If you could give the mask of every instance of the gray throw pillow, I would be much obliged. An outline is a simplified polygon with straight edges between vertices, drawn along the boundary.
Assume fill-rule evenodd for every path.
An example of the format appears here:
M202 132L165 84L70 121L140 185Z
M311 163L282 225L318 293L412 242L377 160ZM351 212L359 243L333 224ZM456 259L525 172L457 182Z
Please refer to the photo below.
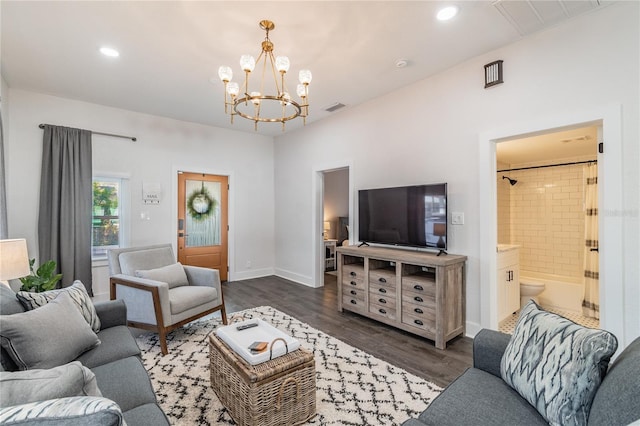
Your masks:
M121 426L125 425L121 409L114 401L102 397L80 396L54 399L8 407L0 409L0 421L3 426L16 425L54 425L77 426L97 425L104 426Z
M160 268L148 270L136 270L134 275L140 278L144 278L167 283L169 288L172 288L189 285L187 276L181 263L177 262L177 263L165 266Z
M525 399L552 425L586 425L593 400L599 386L606 373L609 361L617 348L617 339L608 331L586 328L558 315L543 310L532 300L522 310L514 331L501 360L501 375L504 381L512 387Z
M77 280L70 286L65 288L38 293L33 292L19 291L16 296L27 310L32 310L37 308L43 306L63 292L67 292L71 297L75 305L87 322L96 333L100 331L100 321L90 297L88 294L84 285L81 281Z
M95 374L78 361L48 369L37 369L13 372L0 372L0 408L16 405L58 398L76 396L102 396L97 384Z
M14 361L20 370L24 370L36 368L51 368L71 362L84 352L98 345L100 341L76 308L69 293L63 292L44 306L27 312L8 315L0 315L0 344Z

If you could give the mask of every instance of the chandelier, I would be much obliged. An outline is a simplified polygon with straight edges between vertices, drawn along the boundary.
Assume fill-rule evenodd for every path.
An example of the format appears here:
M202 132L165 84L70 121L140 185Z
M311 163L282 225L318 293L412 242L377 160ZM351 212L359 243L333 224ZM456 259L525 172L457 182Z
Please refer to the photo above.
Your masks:
M231 67L221 66L217 72L225 87L224 103L225 107L225 114L230 114L232 125L235 114L254 122L255 131L259 122L280 122L284 131L286 122L301 116L305 125L309 107L308 100L308 87L312 77L311 71L304 69L299 72L299 83L295 92L302 101L298 102L292 99L285 83L285 75L290 67L289 57L283 56L274 57L274 45L269 38L269 32L275 28L275 24L268 20L261 20L258 25L266 32L266 36L261 45L262 50L257 59L250 55L242 55L240 59L240 65L245 74L244 83L241 89L238 83L232 81L233 73ZM254 83L250 90L249 81L250 75L254 70L257 64L262 66L260 84Z

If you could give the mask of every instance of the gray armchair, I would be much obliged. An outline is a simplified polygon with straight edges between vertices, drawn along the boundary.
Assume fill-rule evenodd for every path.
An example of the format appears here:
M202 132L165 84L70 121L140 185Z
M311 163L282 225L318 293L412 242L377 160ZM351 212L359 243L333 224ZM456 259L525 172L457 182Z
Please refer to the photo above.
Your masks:
M226 313L218 270L185 265L181 267L177 262L170 244L108 250L108 255L110 274L110 300L123 299L127 306L127 322L129 326L159 332L162 355L168 354L166 339L167 333L201 317L220 310L223 323L227 324Z

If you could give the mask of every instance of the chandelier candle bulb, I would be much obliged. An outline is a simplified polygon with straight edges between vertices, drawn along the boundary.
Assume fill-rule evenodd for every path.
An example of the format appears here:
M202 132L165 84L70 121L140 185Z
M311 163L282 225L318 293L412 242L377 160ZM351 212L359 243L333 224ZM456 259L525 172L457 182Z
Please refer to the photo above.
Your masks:
M240 59L240 65L245 74L245 79L241 96L239 84L231 81L233 73L229 67L221 66L217 72L225 87L225 113L231 114L231 123L235 114L254 122L254 127L256 131L258 122L278 122L282 124L282 130L285 131L285 122L301 116L305 125L308 112L308 86L312 78L311 72L306 69L299 71L300 85L296 92L303 102L299 103L291 98L285 83L285 74L289 71L291 64L288 56L274 56L274 45L269 38L269 32L275 28L275 24L268 20L263 20L258 23L260 28L266 32L266 37L261 43L261 52L257 59L250 55L242 55ZM263 68L260 76L259 91L251 90L249 83L249 74L254 71L256 65ZM253 109L248 106L250 101L254 105ZM276 77L280 73L280 78Z

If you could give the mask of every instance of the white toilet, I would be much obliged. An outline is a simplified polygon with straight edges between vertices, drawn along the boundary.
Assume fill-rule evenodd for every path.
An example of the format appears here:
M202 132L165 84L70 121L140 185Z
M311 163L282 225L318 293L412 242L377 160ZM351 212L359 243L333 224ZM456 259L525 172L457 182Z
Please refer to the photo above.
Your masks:
M531 298L539 305L538 295L545 289L545 283L525 278L520 280L520 285L521 307L525 305Z

